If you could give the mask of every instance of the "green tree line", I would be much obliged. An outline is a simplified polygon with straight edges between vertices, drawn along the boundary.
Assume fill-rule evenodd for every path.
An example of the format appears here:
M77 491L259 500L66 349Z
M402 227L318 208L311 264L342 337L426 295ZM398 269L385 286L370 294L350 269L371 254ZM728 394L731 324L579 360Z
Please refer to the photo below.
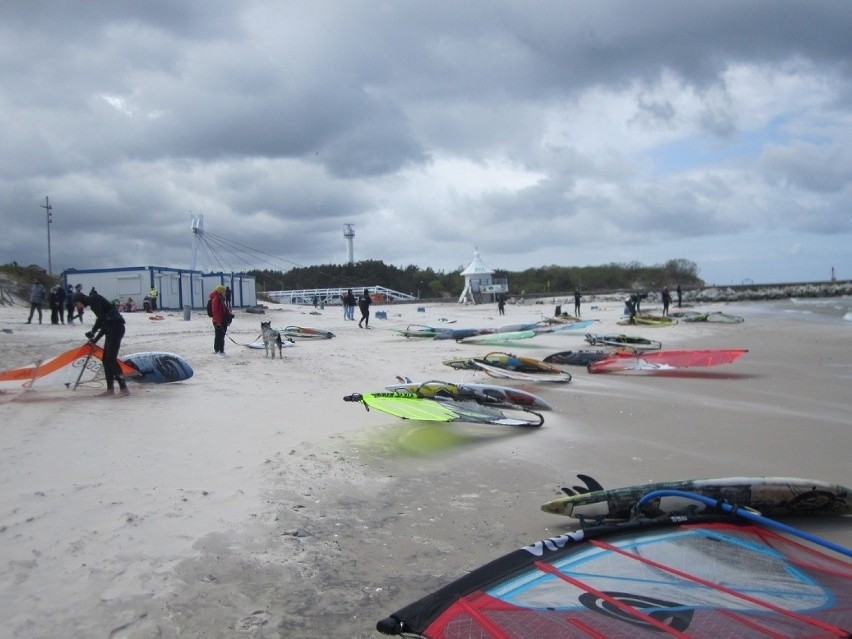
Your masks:
M495 270L493 278L507 278L510 295L555 295L579 290L587 292L601 292L617 290L657 290L665 286L674 287L679 284L684 288L704 286L695 263L685 259L673 259L661 265L646 266L636 262L625 264L612 263L603 265L578 267L552 265L519 271ZM463 268L448 273L411 265L401 268L375 260L366 260L350 264L337 265L333 264L294 268L286 272L267 270L254 270L247 272L255 277L258 292L277 290L292 290L316 288L351 288L376 285L425 298L436 298L460 295L465 281L460 274Z

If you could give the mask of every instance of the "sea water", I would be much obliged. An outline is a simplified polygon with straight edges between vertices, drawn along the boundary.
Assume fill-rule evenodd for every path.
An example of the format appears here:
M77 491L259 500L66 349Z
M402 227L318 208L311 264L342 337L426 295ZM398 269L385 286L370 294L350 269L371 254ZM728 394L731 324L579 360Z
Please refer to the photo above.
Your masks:
M793 298L760 302L747 302L740 304L732 305L731 309L739 309L742 315L757 319L760 318L765 320L778 319L797 320L828 325L852 327L852 296L836 296L821 298ZM730 310L732 314L737 314L738 310Z

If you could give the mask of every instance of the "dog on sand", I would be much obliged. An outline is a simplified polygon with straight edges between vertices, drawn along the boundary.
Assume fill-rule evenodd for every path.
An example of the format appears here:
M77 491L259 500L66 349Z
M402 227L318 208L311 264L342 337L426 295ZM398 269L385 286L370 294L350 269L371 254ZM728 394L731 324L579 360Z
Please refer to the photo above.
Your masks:
M271 327L271 321L261 322L262 335L266 356L269 357L275 358L275 350L277 346L279 358L283 360L282 349L282 339L279 332Z

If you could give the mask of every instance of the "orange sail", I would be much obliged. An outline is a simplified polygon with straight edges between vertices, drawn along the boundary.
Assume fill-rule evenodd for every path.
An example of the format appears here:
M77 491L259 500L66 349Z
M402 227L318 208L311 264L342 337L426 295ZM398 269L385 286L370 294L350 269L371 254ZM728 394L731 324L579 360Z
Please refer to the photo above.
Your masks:
M95 344L87 343L49 359L35 364L0 372L0 390L20 390L66 386L92 381L101 374L103 349ZM122 375L129 376L139 375L136 369L119 360Z

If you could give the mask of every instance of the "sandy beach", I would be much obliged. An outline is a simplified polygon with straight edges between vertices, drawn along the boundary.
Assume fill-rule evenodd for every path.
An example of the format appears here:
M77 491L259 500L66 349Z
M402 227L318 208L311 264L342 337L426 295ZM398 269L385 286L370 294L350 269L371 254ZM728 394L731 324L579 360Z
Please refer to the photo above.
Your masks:
M380 391L400 374L414 380L487 381L489 377L442 366L445 358L506 349L535 357L586 347L582 333L540 335L507 348L404 338L393 331L414 324L493 327L552 316L555 303L508 305L502 318L494 305L421 304L373 306L388 319L371 318L369 331L344 318L340 307L271 306L263 316L239 311L226 339L227 359L213 356L211 320L201 311L185 322L182 312L165 312L163 321L151 321L145 313L126 314L127 332L120 352L169 351L188 359L196 374L187 382L161 385L130 383L130 398L96 398L97 388L0 394L0 612L5 620L0 636L19 638L70 637L125 639L188 637L376 637L375 621L482 564L527 543L565 531L577 522L542 512L539 507L585 472L611 487L654 481L742 475L798 476L851 485L850 449L852 338L850 322L819 323L803 315L768 313L766 305L750 303L699 307L745 316L742 324L681 323L670 327L620 327L623 304L612 299L585 301L583 319L598 319L594 333L627 333L661 340L665 348L748 348L750 353L732 365L660 374L593 374L574 366L570 385L524 384L554 405L541 429L409 422L341 400L345 394ZM27 306L0 307L0 370L21 366L83 344L93 316L78 326L26 325ZM335 339L297 342L279 361L244 346L259 337L261 319L280 327L299 324L333 331ZM852 521L847 516L794 522L835 542L852 545Z

